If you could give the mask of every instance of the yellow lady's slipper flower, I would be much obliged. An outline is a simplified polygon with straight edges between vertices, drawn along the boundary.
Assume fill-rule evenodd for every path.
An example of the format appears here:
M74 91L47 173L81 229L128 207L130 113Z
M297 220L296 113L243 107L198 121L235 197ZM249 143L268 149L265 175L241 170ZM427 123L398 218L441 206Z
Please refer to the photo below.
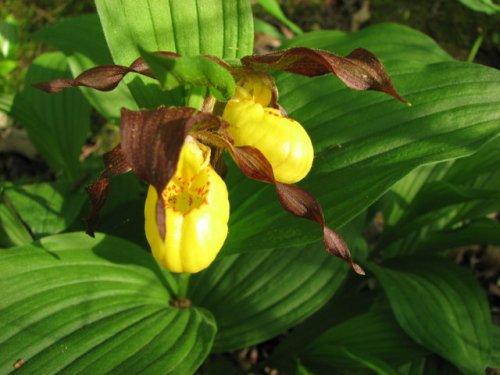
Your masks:
M145 207L145 228L146 236L156 260L172 272L182 272L193 273L198 272L208 267L217 255L223 244L227 235L227 224L229 217L229 204L228 195L225 183L210 165L210 149L206 146L199 143L193 138L188 135L181 151L175 174L161 194L165 209L166 218L165 222L166 230L166 235L164 240L160 237L156 221L156 207L158 196L155 187L149 186Z
M299 181L305 177L311 169L314 156L312 143L305 129L296 121L281 114L279 110L267 106L272 100L272 89L259 76L249 76L238 83L236 94L226 105L222 118L229 123L228 132L233 138L235 146L253 146L263 153L266 158L271 164L276 181L291 184Z

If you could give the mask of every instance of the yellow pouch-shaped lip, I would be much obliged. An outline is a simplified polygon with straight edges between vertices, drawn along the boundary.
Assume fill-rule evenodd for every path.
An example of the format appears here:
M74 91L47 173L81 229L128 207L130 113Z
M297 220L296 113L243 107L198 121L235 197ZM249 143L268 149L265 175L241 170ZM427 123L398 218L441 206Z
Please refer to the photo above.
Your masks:
M229 217L229 204L228 195L225 183L209 164L210 154L209 148L188 137L183 146L175 175L161 194L161 198L165 204L166 224L165 240L160 239L156 221L156 207L158 196L155 187L149 186L145 207L145 227L146 237L151 247L153 255L157 261L172 272L182 272L193 273L201 271L210 265L220 250L227 235L227 224Z
M244 94L240 94L236 98L229 101L224 109L223 118L229 123L228 132L233 138L235 146L253 146L263 153L270 163L276 180L283 183L296 183L305 177L311 169L314 157L314 153L312 143L305 129L295 120L282 116L280 112L274 108L264 107L260 104L256 103Z

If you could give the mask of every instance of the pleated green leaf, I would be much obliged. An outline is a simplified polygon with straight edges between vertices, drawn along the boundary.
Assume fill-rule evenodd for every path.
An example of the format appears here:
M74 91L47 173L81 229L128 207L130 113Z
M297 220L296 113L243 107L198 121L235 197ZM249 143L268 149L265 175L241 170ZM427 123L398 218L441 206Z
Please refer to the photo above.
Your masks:
M33 240L28 230L15 212L4 201L4 197L2 193L2 201L0 201L0 248L6 248L29 243Z
M208 54L227 59L238 58L252 53L253 43L253 22L249 0L222 1L218 0L195 0L179 1L155 0L97 0L96 5L110 51L116 64L128 66L140 55L140 50L176 52L184 56L193 56ZM152 108L161 105L183 105L178 101L185 96L181 93L162 92L157 84L151 79L130 76L125 79L129 86L139 106Z
M473 221L455 229L432 231L428 232L415 246L413 251L416 253L435 252L470 245L481 244L500 245L500 223L490 219L481 219Z
M482 374L489 362L492 345L491 321L489 307L484 292L471 275L444 259L436 257L401 257L382 266L373 265L369 267L374 273L386 293L396 318L401 327L413 340L450 361L466 374Z
M378 246L385 256L407 255L420 252L445 250L457 246L470 244L497 243L498 233L494 224L484 220L486 216L499 210L498 187L500 183L500 171L497 166L500 162L500 137L496 137L471 156L434 165L420 167L398 182L384 198L380 205L386 220L385 230L378 242Z
M302 184L319 199L325 210L327 222L335 228L344 224L373 203L401 178L418 166L470 155L478 150L480 146L500 133L500 72L483 66L451 61L428 37L410 29L394 25L381 25L358 33L348 34L333 31L308 34L295 38L290 45L303 45L343 53L361 45L371 50L381 58L393 79L396 89L414 105L408 108L384 94L372 92L358 92L347 89L333 77L318 77L311 79L285 74L278 75L277 83L280 90L280 103L288 112L289 116L303 124L312 138L316 154L312 170ZM225 249L226 253L246 251L253 247L266 248L311 242L319 236L310 226L289 217L268 203L273 199L273 190L268 188L247 198L231 218L232 229ZM235 188L238 193L255 190L255 185L240 179Z
M32 36L36 40L52 46L62 51L66 56L71 72L74 78L84 71L96 66L112 64L113 60L107 46L99 19L95 13L66 19L57 23L47 25ZM107 119L118 122L120 115L120 109L124 107L133 110L138 108L126 84L120 84L111 92L102 92L82 87L80 89L93 107Z
M118 0L97 0L96 5L108 44L115 63L127 66L141 54L139 48L149 51L166 51L175 52L187 56L194 56L202 54L209 54L224 58L236 58L251 54L253 45L253 23L250 2L246 0L225 1L215 0L190 0L186 1L150 0Z
M10 114L24 126L33 144L54 172L58 174L63 174L66 179L73 180L79 178L83 167L79 159L81 148L85 142L90 130L90 107L85 99L78 90L68 90L57 95L49 95L32 87L32 84L60 78L71 78L65 58L62 53L55 52L44 54L35 59L26 76L24 91L15 97Z
M438 221L440 217L445 217L456 210L458 205L460 205L471 202L497 202L497 207L500 203L500 192L492 186L492 189L479 189L461 185L452 185L443 181L428 182L419 192L407 208L404 214L395 226L390 227L386 227L383 236L377 245L381 247L385 246L391 242L408 237L411 233L416 231Z
M162 272L149 254L130 242L109 236L97 235L94 240L81 232L43 238L39 243L0 251L0 287L3 292L0 304L0 372L4 374L13 373L65 373L69 374L82 373L102 374L115 373L194 373L209 352L216 329L211 313L199 308L178 309L169 306L170 292L178 287L170 275ZM18 369L14 369L14 363L21 361L25 363Z
M207 270L192 277L190 285L190 297L195 304L209 309L214 315L217 322L218 331L213 350L219 352L243 348L269 339L302 321L323 305L335 292L347 273L348 267L339 260L326 254L320 242L306 247L264 251L257 249L253 252L220 258Z

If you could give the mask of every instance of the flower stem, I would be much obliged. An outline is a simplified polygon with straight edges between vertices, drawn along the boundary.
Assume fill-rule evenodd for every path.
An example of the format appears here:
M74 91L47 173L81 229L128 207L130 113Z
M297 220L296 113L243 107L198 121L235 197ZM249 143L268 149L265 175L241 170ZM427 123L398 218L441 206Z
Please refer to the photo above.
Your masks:
M189 273L180 273L178 277L178 289L176 298L180 301L185 300L187 299L187 295L189 287L189 281L191 274Z
M481 30L472 47L470 51L466 61L469 62L473 62L486 35L486 30Z
M201 109L202 108L207 91L206 87L196 86L195 86L191 88L191 89L186 101L187 106L190 107L197 109Z

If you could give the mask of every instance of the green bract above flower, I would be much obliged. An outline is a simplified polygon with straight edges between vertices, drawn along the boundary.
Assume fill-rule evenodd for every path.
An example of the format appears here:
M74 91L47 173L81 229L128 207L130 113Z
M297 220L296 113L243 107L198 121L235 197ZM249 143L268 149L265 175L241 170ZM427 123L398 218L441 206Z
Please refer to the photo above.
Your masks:
M303 179L311 168L314 156L312 143L304 128L296 121L284 116L277 102L278 92L271 77L265 73L274 69L309 76L333 73L349 87L358 90L373 90L385 92L403 102L408 103L395 90L389 77L379 60L367 50L357 49L344 58L328 52L299 47L257 56L247 56L241 60L241 66L233 67L214 56L204 56L183 58L172 52L145 53L129 67L111 65L94 68L82 73L73 80L61 79L34 85L51 94L73 86L85 86L103 91L112 90L127 73L137 73L158 79L164 88L169 89L181 84L190 87L204 87L208 89L202 111L191 108L160 107L156 109L136 111L122 110L121 125L121 144L104 156L105 169L98 180L86 188L93 208L87 219L88 233L93 235L98 219L99 212L106 200L110 178L131 170L141 179L150 185L145 207L145 232L154 256L161 264L173 272L197 272L209 266L223 245L227 234L229 203L225 184L217 172L223 173L222 152L227 149L245 176L275 185L277 196L283 208L294 215L315 221L322 227L324 244L327 251L347 262L359 274L365 273L352 259L347 246L340 236L326 225L321 207L314 197L303 189L290 184Z

